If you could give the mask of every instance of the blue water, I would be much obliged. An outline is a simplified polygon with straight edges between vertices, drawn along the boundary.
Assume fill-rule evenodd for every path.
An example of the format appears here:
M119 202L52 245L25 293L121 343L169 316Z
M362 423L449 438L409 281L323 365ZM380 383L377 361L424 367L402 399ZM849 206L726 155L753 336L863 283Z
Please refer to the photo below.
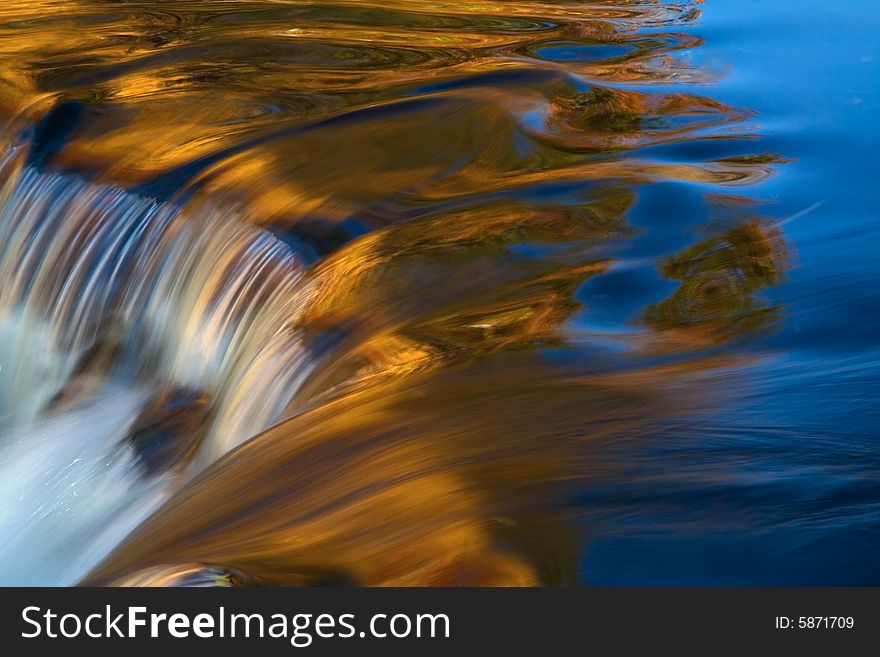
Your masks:
M778 221L794 258L783 282L768 294L784 310L781 330L758 341L759 360L729 375L732 399L702 421L686 424L647 445L618 446L609 458L626 465L613 478L589 487L576 503L583 506L588 539L581 562L582 582L594 585L880 585L880 349L880 206L876 194L880 76L880 14L871 0L856 0L831 4L817 0L707 0L701 20L680 30L701 36L706 42L682 55L694 65L717 73L704 93L727 104L756 111L750 123L759 140L732 140L726 156L767 151L791 160L766 181L738 189ZM648 232L629 246L632 257L666 251L688 242L706 212L698 197L698 185L670 183L643 188L631 220ZM628 309L641 303L628 295L634 289L653 291L655 299L666 295L650 266L616 274L617 280L594 280L584 296L602 293L604 320L611 326L626 320ZM653 158L699 157L699 141L647 150Z
M190 563L205 563L270 584L303 584L302 568L358 584L880 585L880 257L880 206L876 199L880 12L876 1L760 0L549 2L238 2L74 0L0 8L0 271L0 440L0 540L0 584L119 583L159 565L159 580L186 582ZM334 526L335 536L306 548L313 515ZM424 509L398 483L423 480ZM305 431L320 458L292 449ZM83 579L104 557L112 563L97 580ZM401 489L398 506L376 492ZM169 564L183 565L182 577L161 575ZM119 467L104 471L107 449Z

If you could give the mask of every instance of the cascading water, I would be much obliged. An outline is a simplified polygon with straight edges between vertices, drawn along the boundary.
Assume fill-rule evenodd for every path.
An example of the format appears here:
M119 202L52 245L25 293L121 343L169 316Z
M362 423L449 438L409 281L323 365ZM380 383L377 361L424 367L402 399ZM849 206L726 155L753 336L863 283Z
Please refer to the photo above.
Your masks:
M662 430L665 420L694 407L681 376L666 376L669 394L631 381L586 377L621 366L601 355L586 369L549 366L541 350L563 344L578 289L590 278L621 271L608 256L626 237L637 186L657 179L737 186L770 177L769 162L670 162L628 158L627 150L726 133L751 114L680 90L646 94L603 85L639 80L660 83L678 69L667 56L700 40L676 32L645 40L638 31L692 20L689 4L611 2L608 8L535 4L411 7L256 3L260 11L227 15L228 6L198 3L179 18L134 7L110 16L101 3L82 0L79 9L116 29L95 28L99 48L121 48L106 71L72 68L57 83L87 93L53 91L53 73L33 75L40 93L13 95L0 163L0 359L0 582L27 584L214 582L424 584L567 582L574 572L567 527L552 504L558 488L585 475L588 441ZM674 330L680 307L710 341L764 308L749 297L774 280L778 240L758 216L746 232L729 231L707 248L731 251L726 271L708 277L697 263L685 271L684 293L663 306ZM233 71L257 61L257 69L215 85L198 69L166 70L176 44L201 43L220 61L228 57L232 29ZM746 261L757 254L764 266L758 281L725 287L718 307L693 299L708 281L755 277ZM679 349L694 338L663 326L665 343ZM22 5L8 29L32 26ZM24 59L36 57L26 41L16 41ZM366 42L358 30L376 21ZM698 356L684 372L703 370ZM635 271L652 261L636 257Z
M373 585L562 584L861 584L880 581L876 555L877 403L876 277L873 117L876 30L862 0L798 11L782 0L750 4L709 0L471 0L138 0L5 0L0 3L0 584L354 584ZM827 34L846 34L831 47L814 47Z
M295 327L302 298L302 268L288 247L266 231L243 224L233 212L207 209L191 212L113 187L88 183L74 176L40 173L31 167L8 171L4 206L0 210L0 412L0 494L5 501L0 510L0 581L19 584L74 584L143 518L186 480L229 449L277 421L313 365ZM131 433L138 423L149 425L151 411L168 392L183 391L206 398L207 422L184 435L160 434L154 441L189 441L178 475L147 469Z
M115 390L110 387L76 408L4 432L0 455L0 493L5 502L0 513L0 577L6 585L73 585L116 546L142 519L167 497L172 483L168 477L145 478L132 445L126 442L127 431L147 397L143 390Z

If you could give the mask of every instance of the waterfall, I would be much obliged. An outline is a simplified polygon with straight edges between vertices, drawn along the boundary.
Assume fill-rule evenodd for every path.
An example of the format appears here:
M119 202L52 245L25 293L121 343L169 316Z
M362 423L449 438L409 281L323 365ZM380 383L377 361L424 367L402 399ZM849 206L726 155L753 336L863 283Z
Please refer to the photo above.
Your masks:
M125 440L126 432L145 399L144 391L108 390L80 407L5 433L0 450L0 574L3 585L73 585L97 563L151 511L167 498L169 481L166 475L147 479L140 475L134 452Z
M131 528L183 482L229 450L279 420L313 366L296 323L308 293L303 283L305 270L292 250L269 232L245 223L234 208L181 208L108 185L94 184L75 176L46 173L29 166L16 168L7 152L0 164L5 180L0 200L0 460L0 581L5 584L71 584L119 542ZM176 473L147 471L130 436L135 424L152 427L150 414L178 390L206 399L206 420L189 440L193 446ZM71 565L69 554L82 555Z

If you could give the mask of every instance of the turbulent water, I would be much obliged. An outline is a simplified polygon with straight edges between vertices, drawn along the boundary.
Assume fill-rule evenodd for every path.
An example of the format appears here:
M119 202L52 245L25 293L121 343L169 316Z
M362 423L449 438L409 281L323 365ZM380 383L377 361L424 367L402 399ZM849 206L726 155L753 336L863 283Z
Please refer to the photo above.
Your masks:
M832 9L820 3L628 0L569 2L381 0L5 1L0 14L0 584L304 585L761 584L879 584L880 511L878 409L878 206L869 193L876 140L876 20L863 0Z

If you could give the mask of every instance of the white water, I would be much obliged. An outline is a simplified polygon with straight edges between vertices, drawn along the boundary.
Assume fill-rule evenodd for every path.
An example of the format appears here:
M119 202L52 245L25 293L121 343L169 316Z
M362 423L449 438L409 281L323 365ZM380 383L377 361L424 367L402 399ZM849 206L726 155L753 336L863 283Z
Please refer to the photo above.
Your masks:
M124 438L133 418L145 400L144 392L124 391L105 392L84 406L8 432L0 449L0 580L4 585L73 585L82 577L164 499L167 482L161 478L147 480L141 474L136 457Z
M303 269L287 246L269 233L243 222L233 209L179 209L108 186L92 185L74 177L44 174L28 169L12 174L6 166L0 206L0 585L73 585L190 475L277 421L314 365L294 325L307 295L302 288ZM195 391L209 399L209 413L200 448L182 477L165 474L149 477L128 439L130 428L148 400L162 392L181 388ZM77 370L81 357L97 344L116 346L100 353L97 366L85 373ZM64 404L53 410L51 400L72 390Z
M56 350L51 329L41 322L28 321L16 312L0 319L0 437L11 427L29 425L52 398L62 390L75 363L75 359Z

